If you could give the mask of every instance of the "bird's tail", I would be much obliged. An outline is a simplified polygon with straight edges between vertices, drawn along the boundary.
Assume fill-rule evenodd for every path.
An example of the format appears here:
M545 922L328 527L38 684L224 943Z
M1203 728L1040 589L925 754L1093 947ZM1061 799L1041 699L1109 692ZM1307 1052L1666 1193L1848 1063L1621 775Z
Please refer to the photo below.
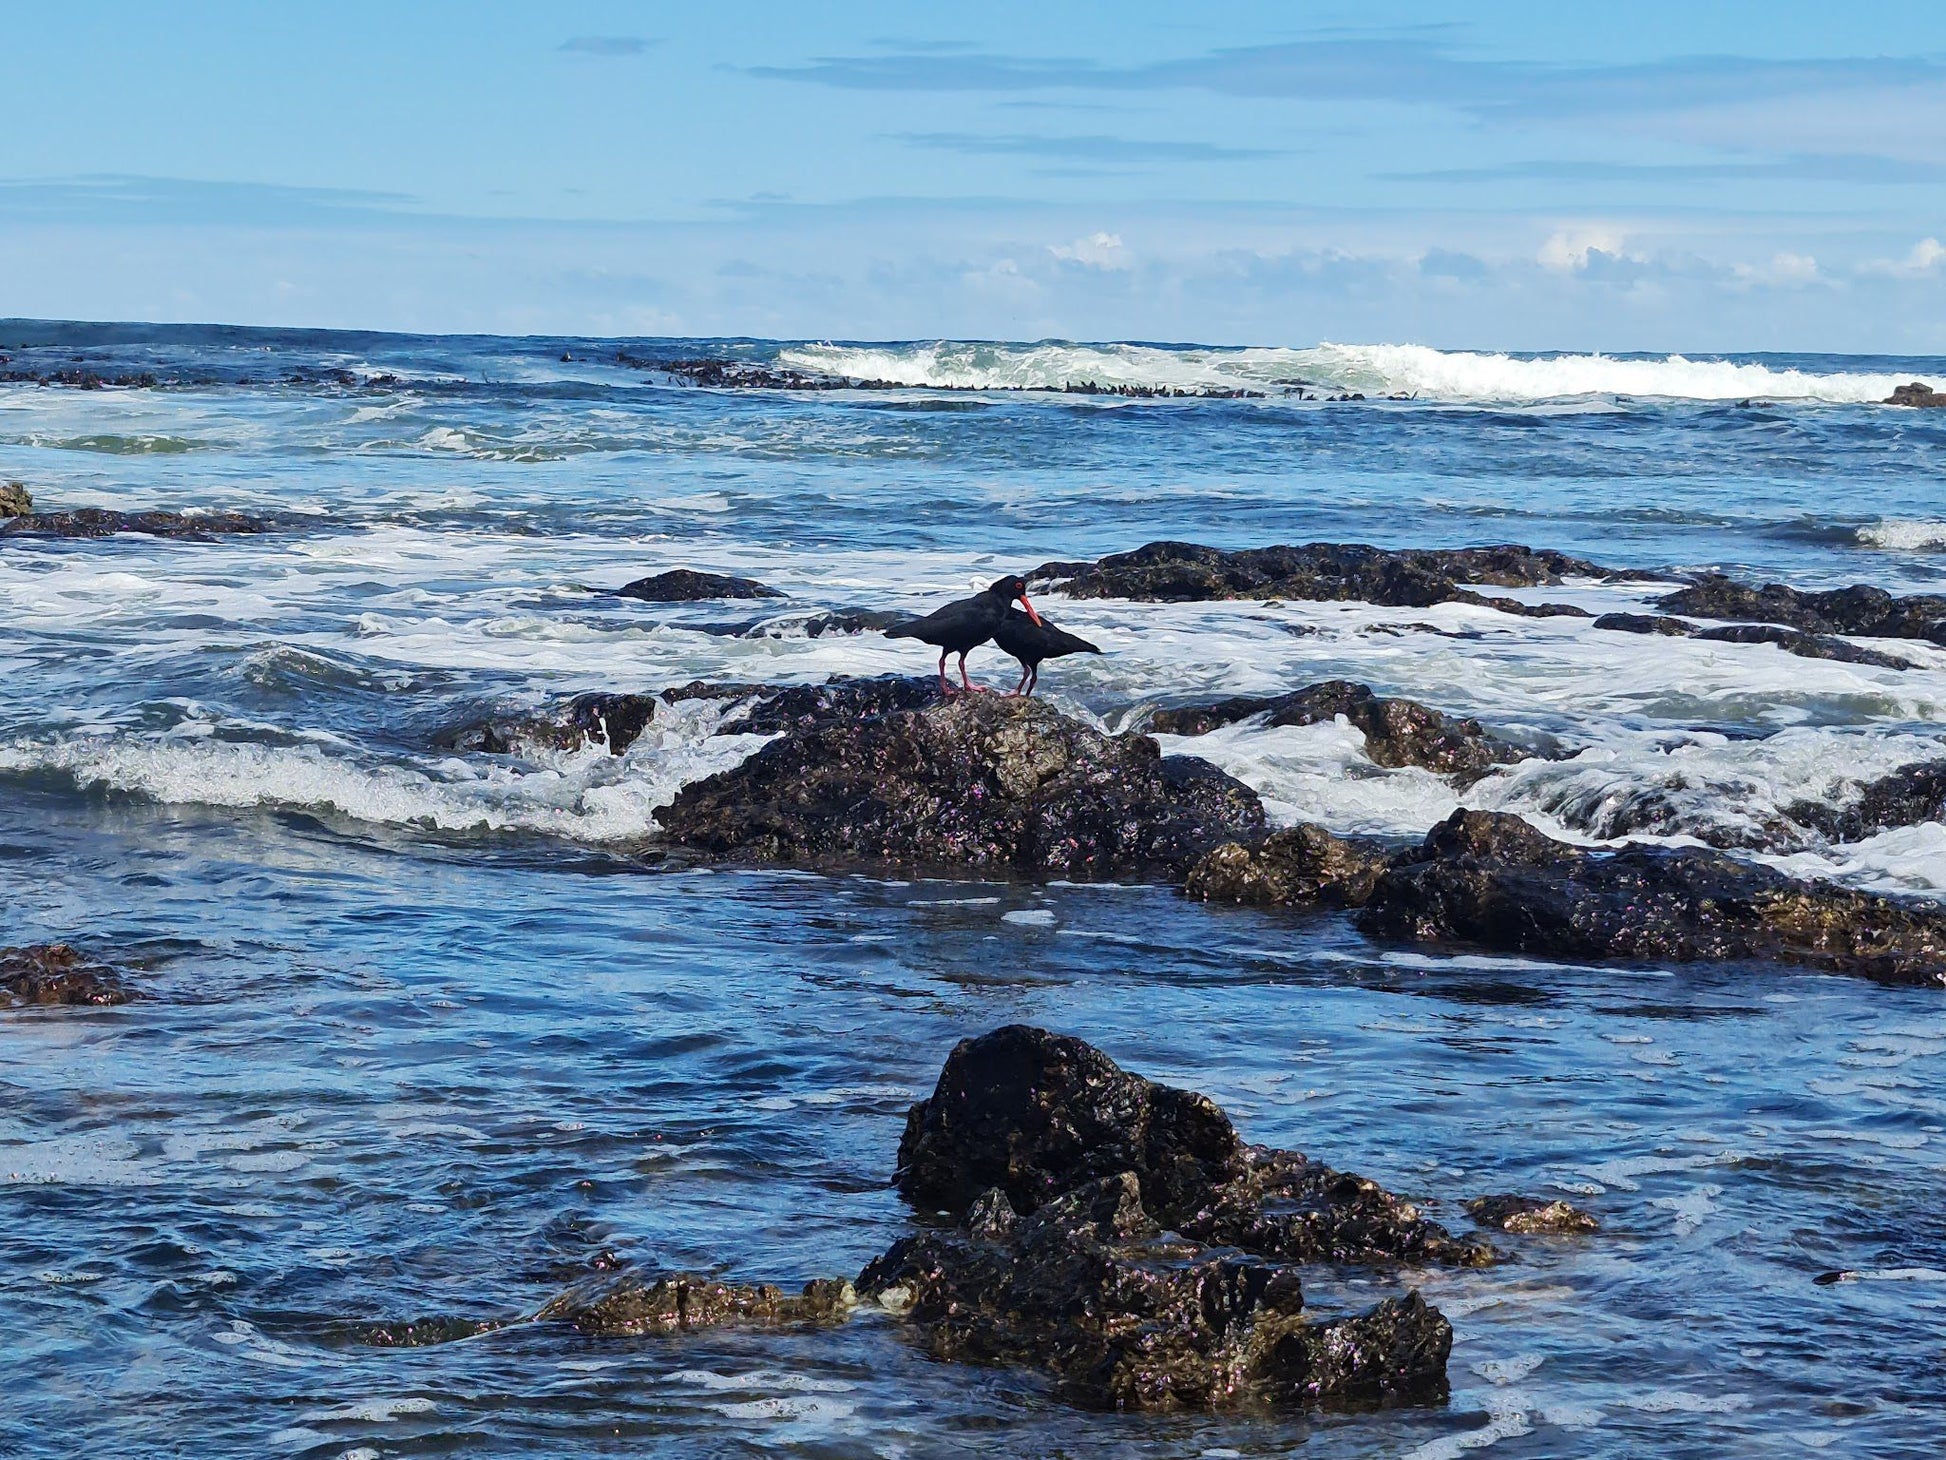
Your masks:
M916 637L917 619L896 625L884 630L884 638L899 638Z

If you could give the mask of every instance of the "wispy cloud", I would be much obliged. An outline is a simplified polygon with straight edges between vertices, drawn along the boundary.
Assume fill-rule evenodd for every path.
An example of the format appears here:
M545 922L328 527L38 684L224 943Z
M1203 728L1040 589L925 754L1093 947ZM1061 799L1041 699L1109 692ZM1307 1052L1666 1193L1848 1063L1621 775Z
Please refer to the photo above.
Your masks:
M1717 161L1689 163L1632 163L1590 160L1532 160L1489 166L1378 174L1385 181L1470 183L1501 180L1604 184L1640 182L1645 184L1742 181L1806 181L1885 185L1935 184L1946 181L1946 164L1866 155L1797 155L1775 159Z
M1282 155L1272 150L1170 139L1141 139L1104 135L1051 136L1026 134L984 135L954 132L896 133L897 139L916 146L979 156L1019 156L1075 161L1122 162L1205 162L1246 160Z
M573 37L563 42L557 49L562 52L605 57L627 57L641 55L661 43L659 39L634 36L589 35Z
M125 175L92 175L43 179L0 179L0 215L13 221L126 222L253 225L384 220L419 217L414 196L391 192Z

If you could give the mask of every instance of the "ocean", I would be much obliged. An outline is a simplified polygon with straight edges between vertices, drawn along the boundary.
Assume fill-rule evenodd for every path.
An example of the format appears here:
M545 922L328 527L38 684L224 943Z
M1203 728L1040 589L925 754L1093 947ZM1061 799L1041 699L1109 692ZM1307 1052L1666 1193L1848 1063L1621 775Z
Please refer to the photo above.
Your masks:
M1166 888L755 869L659 858L654 809L759 747L702 701L668 707L634 746L486 755L437 748L440 727L596 691L932 671L924 644L806 629L823 609L925 610L1007 574L1174 538L1230 548L1329 540L1426 549L1517 541L1626 571L1509 596L1642 613L1676 573L1946 593L1946 413L1877 404L1907 380L1946 385L1946 360L1836 356L1508 356L1393 345L1231 349L1140 344L523 339L0 321L0 479L26 483L39 507L276 513L279 531L204 540L0 536L0 945L72 940L127 970L134 1003L0 1012L0 1322L7 1334L0 1454L1070 1456L1916 1456L1945 1434L1946 1020L1939 993L1772 965L1590 965L1373 943L1345 920L1201 906ZM358 1324L529 1317L598 1255L785 1285L854 1273L915 1220L889 1182L905 1114L957 1040L1012 1022L1081 1036L1136 1072L1210 1094L1253 1141L1294 1148L1379 1181L1465 1232L1464 1198L1505 1190L1566 1197L1602 1218L1597 1236L1501 1243L1515 1259L1483 1270L1320 1274L1314 1290L1356 1304L1417 1286L1454 1321L1449 1404L1314 1416L1095 1414L1060 1402L1036 1373L934 1362L882 1314L826 1330L598 1340L539 1323L408 1350L357 1343ZM1350 725L1234 726L1164 747L1207 757L1260 793L1273 822L1415 838L1460 805L1516 812L1563 840L1724 845L1792 872L1925 899L1946 896L1946 826L1932 821L1835 843L1787 814L1941 751L1946 648L1888 640L1909 668L1795 657L1775 645L1645 636L1463 603L1035 601L1106 652L1047 663L1040 696L1107 731L1137 728L1154 708L1346 678L1570 750L1460 786L1425 769L1376 766ZM678 566L759 578L782 599L665 604L614 597L624 582ZM704 388L667 367L694 358L873 382L870 389ZM1014 665L988 647L972 672L1011 688Z

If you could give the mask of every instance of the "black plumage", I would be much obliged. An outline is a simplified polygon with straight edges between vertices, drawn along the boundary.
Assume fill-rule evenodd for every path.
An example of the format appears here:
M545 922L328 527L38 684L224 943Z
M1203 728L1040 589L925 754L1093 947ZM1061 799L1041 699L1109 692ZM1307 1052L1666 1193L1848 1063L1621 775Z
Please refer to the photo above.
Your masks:
M966 654L991 639L1012 611L1011 604L1017 600L1026 611L1022 616L1038 626L1040 619L1027 597L1025 581L1016 575L997 580L980 593L947 604L930 614L887 630L887 638L916 638L941 648L938 670L942 691L948 694L955 692L946 677L946 660L949 653L958 655L962 684L968 692L975 690L967 676Z
M1031 619L1025 614L1008 609L992 635L995 645L1021 663L1023 672L1014 694L1031 696L1037 684L1039 666L1044 660L1077 653L1102 653L1098 646L1041 618Z

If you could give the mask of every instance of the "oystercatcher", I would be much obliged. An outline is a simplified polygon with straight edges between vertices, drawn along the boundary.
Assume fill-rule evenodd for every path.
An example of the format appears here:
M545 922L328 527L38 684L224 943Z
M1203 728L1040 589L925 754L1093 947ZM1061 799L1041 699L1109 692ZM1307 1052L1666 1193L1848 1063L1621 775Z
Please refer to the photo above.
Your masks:
M1037 684L1039 666L1044 660L1082 652L1098 654L1102 652L1098 646L1037 616L1031 619L1025 614L1009 609L1003 616L993 635L995 645L1022 664L1021 680L1012 694L1031 697Z
M999 579L979 594L946 604L930 614L887 630L887 638L916 638L941 648L938 670L942 694L956 693L946 676L946 656L957 653L962 684L967 692L977 692L967 675L966 656L974 648L990 640L1012 611L1011 603L1017 600L1025 611L1025 617L1037 626L1042 622L1027 597L1025 580L1015 575Z

